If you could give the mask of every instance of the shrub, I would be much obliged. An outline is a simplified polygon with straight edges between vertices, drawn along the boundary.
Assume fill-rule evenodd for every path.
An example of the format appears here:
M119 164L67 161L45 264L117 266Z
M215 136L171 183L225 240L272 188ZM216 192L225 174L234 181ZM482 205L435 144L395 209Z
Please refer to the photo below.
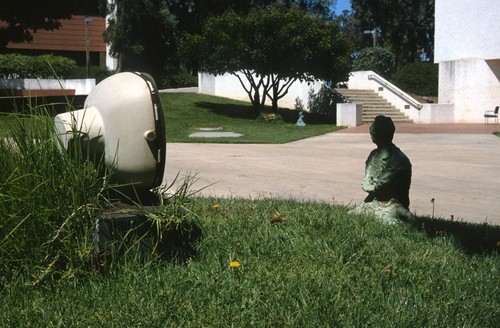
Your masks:
M368 48L362 49L358 55L355 59L353 63L353 70L358 71L371 70L385 77L386 78L390 78L393 73L395 69L395 58L393 54L389 49L380 47L376 47L372 48Z
M39 68L39 73L41 77L52 78L62 78L67 77L70 72L76 67L76 63L74 60L64 57L60 56L48 55L43 55L35 57L35 67Z
M314 93L312 89L309 92L309 99L308 108L310 113L316 113L330 115L336 115L336 104L342 102L342 101L332 88L323 84L318 92L319 93Z
M0 77L5 78L16 78L22 76L26 76L29 65L28 58L22 58L26 56L23 56L15 54L9 54L7 55L0 55Z
M424 96L438 96L438 73L439 69L437 64L421 62L409 64L399 70L394 77L394 83L400 88L408 92Z
M96 78L96 84L115 73L106 67L94 66L90 66L89 69L89 77L92 78ZM86 68L81 66L79 66L75 68L68 74L67 78L74 79L81 79L86 77Z
M96 83L98 83L105 79L106 78L114 74L114 71L109 70L107 67L96 66L92 66L91 68L90 66L90 73L89 71L90 77L96 78Z
M182 67L172 67L170 66L165 68L165 72L163 77L161 81L158 81L160 86L164 88L172 88L189 87L198 86L198 81L197 76L190 73L186 68Z
M5 54L0 56L0 77L5 78L65 78L70 72L76 68L76 62L73 60L65 57L52 55L28 56L17 54Z

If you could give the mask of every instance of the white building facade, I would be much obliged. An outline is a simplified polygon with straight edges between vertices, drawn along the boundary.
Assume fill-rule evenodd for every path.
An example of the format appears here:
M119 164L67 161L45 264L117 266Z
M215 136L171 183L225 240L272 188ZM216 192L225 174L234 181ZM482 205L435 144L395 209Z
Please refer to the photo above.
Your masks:
M435 46L434 61L439 64L439 104L452 104L454 108L454 123L479 123L484 121L483 115L485 110L491 110L500 105L500 0L435 0Z

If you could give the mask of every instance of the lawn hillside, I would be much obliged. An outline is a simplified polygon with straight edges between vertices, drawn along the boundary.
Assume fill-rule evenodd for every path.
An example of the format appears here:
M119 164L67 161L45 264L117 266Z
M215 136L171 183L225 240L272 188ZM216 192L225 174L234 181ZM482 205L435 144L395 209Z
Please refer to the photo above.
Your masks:
M346 207L314 202L267 198L252 199L200 197L191 187L196 177L189 177L157 190L157 207L133 206L142 223L102 246L96 236L96 220L104 213L130 214L125 207L118 207L111 168L105 168L75 141L69 152L62 151L54 132L50 115L33 113L29 115L13 114L1 117L0 162L0 327L250 327L496 327L500 321L500 227L420 218L412 225L386 225L371 217L351 214ZM163 96L169 140L195 141L187 135L199 127L217 127L247 135L247 142L287 142L286 134L296 134L289 140L332 131L336 127L310 124L303 128L280 121L272 123L245 117L247 105L224 99L199 95L176 94Z
M284 143L336 131L340 128L331 124L309 124L306 120L306 126L302 127L296 125L296 119L289 122L284 121L278 113L276 119L268 121L265 114L255 120L253 109L250 103L218 97L192 93L162 93L161 97L165 115L168 142L206 142L229 143ZM189 138L190 134L204 131L201 129L215 129L220 132L231 132L243 134L243 136L236 138ZM290 113L291 118L297 116L296 111L288 110L280 110L280 112Z
M225 327L270 326L315 327L319 326L422 327L494 327L500 320L500 293L499 257L495 254L469 254L453 241L453 236L444 232L434 237L404 225L388 226L368 217L348 215L346 208L323 204L272 199L253 200L194 198L189 206L193 213L192 219L202 228L202 237L195 242L196 254L182 263L158 260L142 263L133 259L113 265L104 273L90 272L84 276L50 280L36 287L30 287L28 278L17 276L2 286L1 308L4 326L118 326L182 327L220 326Z

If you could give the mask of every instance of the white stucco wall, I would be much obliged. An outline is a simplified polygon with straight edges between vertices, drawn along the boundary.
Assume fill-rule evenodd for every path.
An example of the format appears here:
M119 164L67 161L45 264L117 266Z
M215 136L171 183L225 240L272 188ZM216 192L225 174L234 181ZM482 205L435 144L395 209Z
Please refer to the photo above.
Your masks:
M86 79L13 79L0 79L0 89L31 90L37 90L50 89L54 90L69 89L75 89L75 95L88 95L93 88L94 88L96 84L96 80L93 78L88 78Z
M227 73L223 75L216 76L206 73L198 73L198 85L199 93L219 96L242 101L250 101L248 95L241 84L238 78L234 75ZM307 107L309 90L312 88L315 93L320 89L322 84L320 81L310 84L297 81L290 88L288 92L278 103L279 107L286 108L294 108L296 99L298 96ZM239 74L247 87L250 86L243 74ZM272 105L268 98L267 105Z
M484 121L483 115L485 110L492 110L496 106L500 105L500 0L435 0L435 62L439 64L439 103L454 106L454 123L479 123Z
M423 107L419 110L415 119L415 123L434 124L447 124L454 123L454 106L451 104L423 104Z
M450 61L440 63L439 82L439 103L444 104L454 104L455 110L455 122L460 123L480 123L484 121L483 115L485 110L493 110L495 106L500 105L500 59L494 60L484 60L479 58Z
M467 58L500 59L500 0L435 0L435 50L434 54L435 62L443 62Z

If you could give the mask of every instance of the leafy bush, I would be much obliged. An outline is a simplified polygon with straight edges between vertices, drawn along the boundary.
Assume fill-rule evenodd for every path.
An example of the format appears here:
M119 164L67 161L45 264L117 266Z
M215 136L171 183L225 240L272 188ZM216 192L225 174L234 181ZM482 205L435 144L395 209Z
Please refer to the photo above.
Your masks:
M52 55L28 56L17 54L5 54L0 56L0 77L5 78L63 78L69 75L76 67L76 62L73 60L65 57Z
M67 76L76 66L76 62L73 60L65 57L52 55L43 55L35 57L35 61L34 63L38 69L39 74L41 77L52 78L63 78Z
M332 88L323 84L318 93L314 93L312 89L309 92L309 100L308 107L310 113L314 113L334 115L336 114L336 104L342 102L342 101Z
M89 69L89 77L92 78L96 78L96 84L115 73L106 67L96 66L90 66ZM81 79L86 77L86 68L81 66L79 66L74 69L68 74L67 78L72 79Z
M438 96L438 75L439 69L437 64L421 62L408 64L395 73L394 79L394 83L400 88L408 92L424 96Z
M192 87L198 85L198 81L197 77L189 72L186 68L182 67L166 67L164 75L162 80L158 81L160 86L164 88L171 88Z
M380 47L374 47L362 49L358 55L355 59L353 63L353 71L360 71L371 70L385 77L386 78L390 78L393 73L395 69L395 56L389 49Z

